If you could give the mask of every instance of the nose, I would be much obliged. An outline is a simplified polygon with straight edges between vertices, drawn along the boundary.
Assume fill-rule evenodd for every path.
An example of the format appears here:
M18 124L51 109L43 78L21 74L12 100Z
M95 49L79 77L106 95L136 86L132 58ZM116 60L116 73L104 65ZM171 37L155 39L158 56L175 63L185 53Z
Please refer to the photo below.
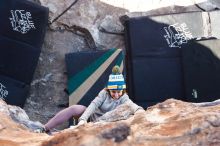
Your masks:
M116 92L115 95L115 97L119 98L117 97L119 97L119 93Z

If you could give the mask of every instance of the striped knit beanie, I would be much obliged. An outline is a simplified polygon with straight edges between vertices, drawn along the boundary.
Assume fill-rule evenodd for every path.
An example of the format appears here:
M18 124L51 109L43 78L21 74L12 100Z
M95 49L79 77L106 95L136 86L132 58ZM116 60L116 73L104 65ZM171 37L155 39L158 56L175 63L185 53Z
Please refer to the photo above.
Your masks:
M126 87L123 75L121 74L119 66L114 66L112 70L112 74L109 75L109 81L108 79L107 89L112 90L121 90L126 89Z

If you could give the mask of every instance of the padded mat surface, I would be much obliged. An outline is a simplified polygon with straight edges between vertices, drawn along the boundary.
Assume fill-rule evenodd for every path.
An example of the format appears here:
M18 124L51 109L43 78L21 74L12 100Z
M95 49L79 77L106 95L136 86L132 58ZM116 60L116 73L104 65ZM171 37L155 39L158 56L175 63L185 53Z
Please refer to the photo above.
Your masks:
M195 42L195 41L189 44L182 49L182 57L184 77L185 91L185 92L187 100L193 102L206 102L215 100L219 99L220 95L220 89L219 91L220 85L220 47L219 49L220 44L220 40L206 40L204 41L199 41Z
M27 84L21 82L5 76L1 75L0 76L0 98L1 98L7 102L8 104L15 105L22 107L23 107L26 99L29 92L29 85L25 85Z
M0 74L7 76L14 79L25 83L30 84L32 80L34 72L36 68L38 60L40 53L41 49L33 47L27 44L17 41L1 36L0 37L0 52L1 50L0 57Z

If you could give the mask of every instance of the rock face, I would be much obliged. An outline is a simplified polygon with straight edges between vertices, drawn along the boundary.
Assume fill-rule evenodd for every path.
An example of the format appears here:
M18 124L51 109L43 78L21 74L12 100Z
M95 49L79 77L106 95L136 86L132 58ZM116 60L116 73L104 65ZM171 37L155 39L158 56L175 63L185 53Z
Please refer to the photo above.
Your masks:
M135 114L126 120L111 122L104 122L88 123L78 127L76 126L62 131L52 136L49 136L45 134L37 134L32 132L27 128L18 123L15 122L2 110L0 114L1 117L0 122L0 145L9 146L24 146L28 145L35 146L101 146L105 145L108 146L116 145L121 146L126 146L130 145L135 146L150 146L154 145L159 146L220 146L220 106L219 101L214 104L196 104L188 103L173 99L169 99L164 102L148 108L145 112ZM2 102L0 102L1 105L6 105ZM118 110L121 111L123 107ZM114 116L113 121L116 120ZM110 119L107 121L111 121L111 117Z

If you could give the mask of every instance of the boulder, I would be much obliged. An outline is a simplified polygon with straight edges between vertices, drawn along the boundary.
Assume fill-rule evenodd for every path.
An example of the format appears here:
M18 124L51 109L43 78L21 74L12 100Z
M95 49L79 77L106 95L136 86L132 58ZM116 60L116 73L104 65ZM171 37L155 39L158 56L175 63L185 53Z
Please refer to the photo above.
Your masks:
M78 145L89 146L113 146L111 145L120 146L125 146L129 145L136 146L150 146L154 145L161 146L168 146L172 145L185 146L197 146L195 145L207 146L211 145L216 146L220 145L220 106L219 101L220 100L208 103L189 103L173 99L169 99L150 107L144 111L128 117L123 120L115 121L116 117L109 117L108 122L104 120L94 123L90 122L84 125L71 127L53 135L49 136L46 134L33 133L29 128L15 121L7 114L7 110L1 110L0 115L1 116L0 123L0 145L9 146L30 146L74 146ZM131 109L125 105L114 111L119 116L119 120L121 116L126 115ZM0 106L4 105L7 109L8 105L1 101ZM118 112L122 112L122 115Z

